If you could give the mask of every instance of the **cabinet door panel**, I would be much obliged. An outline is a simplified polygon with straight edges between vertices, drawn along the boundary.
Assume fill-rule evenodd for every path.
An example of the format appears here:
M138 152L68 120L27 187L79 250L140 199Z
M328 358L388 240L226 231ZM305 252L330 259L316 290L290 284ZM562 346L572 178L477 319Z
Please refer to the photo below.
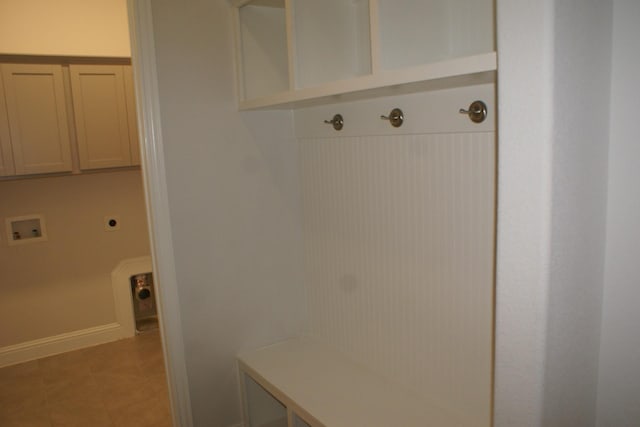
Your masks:
M124 66L124 75L128 121L129 134L131 158L131 165L141 165L141 160L140 142L139 140L137 119L136 106L135 91L133 73L131 66Z
M72 166L69 133L64 97L64 89L61 65L28 64L2 64L2 70L11 141L16 175L71 171Z
M99 65L71 65L70 69L74 111L78 142L78 149L81 169L92 169L127 166L131 165L131 156L123 70L123 66Z
M8 120L4 99L5 99L4 88L1 76L0 74L0 176L6 176L15 174L12 151L10 141L10 136Z

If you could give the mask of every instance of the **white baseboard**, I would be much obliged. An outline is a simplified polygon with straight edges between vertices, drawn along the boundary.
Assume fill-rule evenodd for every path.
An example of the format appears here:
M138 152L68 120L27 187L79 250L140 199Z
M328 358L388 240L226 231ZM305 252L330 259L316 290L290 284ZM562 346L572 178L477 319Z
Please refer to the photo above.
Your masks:
M123 338L123 328L118 322L71 332L4 347L0 348L0 368L41 358L96 345L114 341Z

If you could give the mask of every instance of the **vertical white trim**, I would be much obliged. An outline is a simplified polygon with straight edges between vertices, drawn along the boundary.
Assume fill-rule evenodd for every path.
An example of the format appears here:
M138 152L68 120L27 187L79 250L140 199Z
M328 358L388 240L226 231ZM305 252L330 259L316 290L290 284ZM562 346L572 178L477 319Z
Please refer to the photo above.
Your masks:
M231 9L233 40L235 60L234 67L234 75L236 79L237 96L236 99L244 101L246 99L244 78L245 70L244 62L242 52L242 43L241 24L239 7L232 7Z
M551 225L553 113L554 83L553 79L554 25L555 0L544 0L533 3L525 0L511 1L497 0L498 85L498 185L496 253L496 288L494 364L494 427L527 426L544 426L544 398L548 388L544 381L551 266Z
M286 26L288 60L289 86L289 90L294 91L298 86L298 78L297 55L296 49L297 37L294 19L295 10L294 9L295 6L291 0L285 0Z
M132 56L141 147L142 166L151 242L154 274L158 300L158 308L174 427L189 427L193 425L180 313L180 308L173 249L161 127L152 15L151 0L128 0L128 6Z
M381 71L380 62L381 51L380 38L379 8L378 4L378 0L369 0L369 20L370 42L371 68L370 74L376 74Z

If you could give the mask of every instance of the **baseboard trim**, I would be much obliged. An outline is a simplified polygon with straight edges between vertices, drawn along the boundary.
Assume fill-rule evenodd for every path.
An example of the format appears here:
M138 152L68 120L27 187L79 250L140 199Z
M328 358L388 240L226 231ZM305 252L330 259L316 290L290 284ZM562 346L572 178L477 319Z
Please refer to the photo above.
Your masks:
M114 341L123 337L123 328L118 322L66 333L13 345L0 348L0 368L41 358L96 345Z

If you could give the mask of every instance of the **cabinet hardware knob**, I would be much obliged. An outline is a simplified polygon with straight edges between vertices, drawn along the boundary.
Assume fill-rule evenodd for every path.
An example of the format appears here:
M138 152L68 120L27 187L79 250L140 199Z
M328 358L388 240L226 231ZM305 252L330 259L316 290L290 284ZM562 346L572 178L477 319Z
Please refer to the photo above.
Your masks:
M324 120L325 125L326 124L331 124L336 131L340 131L343 127L344 123L343 117L339 114L335 114L331 120Z
M388 116L382 115L379 117L383 120L388 120L393 127L399 127L403 124L404 118L403 112L402 110L398 108L394 108L389 114Z

